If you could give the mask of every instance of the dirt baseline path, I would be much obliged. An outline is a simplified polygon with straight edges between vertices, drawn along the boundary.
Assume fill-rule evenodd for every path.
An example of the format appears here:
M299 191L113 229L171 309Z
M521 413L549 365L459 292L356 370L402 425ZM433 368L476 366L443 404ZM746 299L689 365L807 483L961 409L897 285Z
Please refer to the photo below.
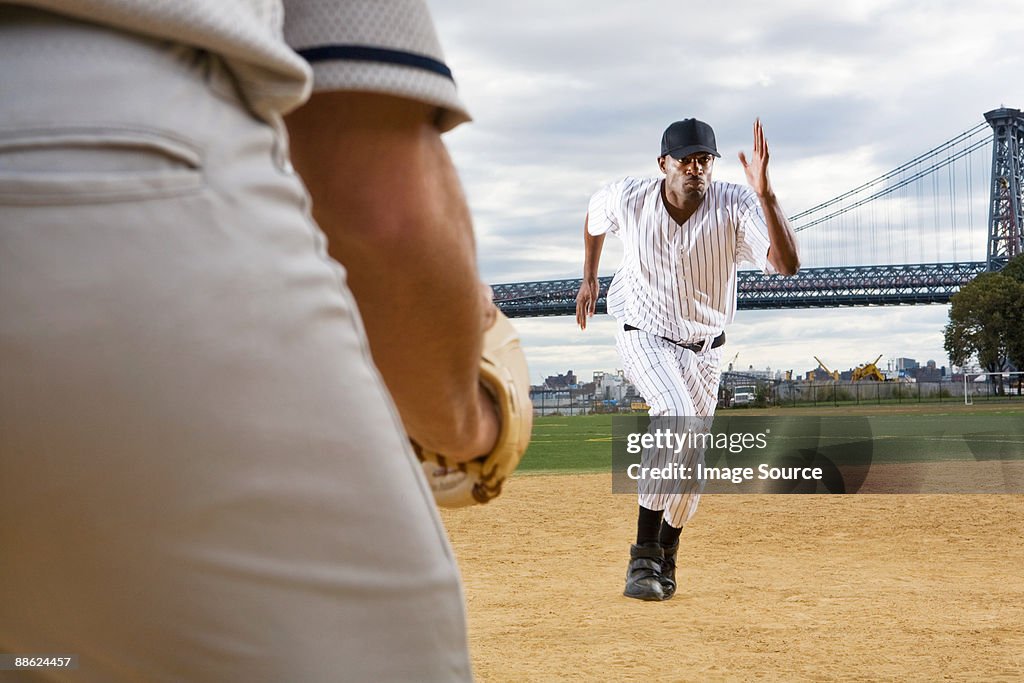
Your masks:
M646 603L621 597L629 545L635 534L635 496L611 494L611 474L517 476L510 480L503 496L484 507L442 512L462 570L468 606L471 651L478 681L878 681L1024 681L1024 495L855 495L851 496L707 495L681 538L678 594L668 603Z

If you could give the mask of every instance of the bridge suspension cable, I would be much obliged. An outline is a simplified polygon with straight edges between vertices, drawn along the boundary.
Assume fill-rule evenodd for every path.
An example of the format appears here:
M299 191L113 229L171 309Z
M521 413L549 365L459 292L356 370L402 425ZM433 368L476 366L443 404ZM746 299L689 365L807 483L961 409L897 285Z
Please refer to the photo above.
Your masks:
M916 171L911 175L898 181L835 211L793 228L798 232L835 218L851 211L869 202L888 195L940 169L948 166L971 153L988 145L991 140L991 134L984 138L976 141L967 147L940 159L927 168ZM805 216L839 202L839 197L797 215ZM876 180L861 186L862 189L870 188L882 180ZM879 178L888 179L894 177L893 172ZM841 197L849 198L853 193L844 193ZM904 164L903 169L908 167ZM795 217L789 219L793 221Z
M973 137L984 134L983 140L971 143L972 150L988 143L991 139L991 129L986 122L982 122L948 140L940 145L881 175L839 195L808 209L789 217L790 221L795 223L801 219L838 204L866 190L895 178L930 159L940 155L945 155L948 150ZM926 174L950 163L956 159L943 158L920 175ZM811 226L809 224L797 229Z
M983 172L993 140L992 127L983 121L891 170L789 218L795 230L801 234L801 259L806 267L916 263L960 262L977 258L968 230L974 223L974 213L985 211L984 205L973 194L972 177Z

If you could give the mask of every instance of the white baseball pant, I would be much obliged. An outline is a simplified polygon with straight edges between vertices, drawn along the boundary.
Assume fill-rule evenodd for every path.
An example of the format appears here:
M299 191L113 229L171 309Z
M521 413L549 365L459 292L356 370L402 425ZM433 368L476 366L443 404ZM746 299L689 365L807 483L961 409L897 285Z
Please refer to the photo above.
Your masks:
M616 337L616 344L627 379L634 385L650 406L651 427L664 427L669 417L713 417L717 401L722 347L697 354L656 335L639 330L624 331L620 328ZM639 504L648 509L664 511L664 518L672 527L681 528L695 514L703 487L698 480L672 482L640 480L638 488ZM703 463L703 448L687 448L670 454L653 449L645 450L641 459L654 465L674 462L694 469L697 462ZM679 421L677 432L692 426L692 421Z
M359 315L339 265L326 256L323 233L310 221L303 183L287 169L284 137L248 111L219 59L201 51L24 9L0 5L0 606L0 653L78 654L78 671L39 670L34 676L77 681L467 681L471 679L460 581L445 532L391 401L369 355Z

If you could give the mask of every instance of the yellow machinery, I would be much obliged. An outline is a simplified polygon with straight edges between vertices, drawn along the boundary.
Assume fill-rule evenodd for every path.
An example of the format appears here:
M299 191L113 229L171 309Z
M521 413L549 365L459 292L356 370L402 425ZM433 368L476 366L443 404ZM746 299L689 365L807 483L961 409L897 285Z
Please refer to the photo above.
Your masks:
M820 366L827 374L829 374L834 381L838 381L840 374L838 371L833 371L828 368L817 356L813 356Z
M859 366L852 371L852 381L866 380L883 382L887 380L878 368L876 364L882 358L881 353L874 361Z

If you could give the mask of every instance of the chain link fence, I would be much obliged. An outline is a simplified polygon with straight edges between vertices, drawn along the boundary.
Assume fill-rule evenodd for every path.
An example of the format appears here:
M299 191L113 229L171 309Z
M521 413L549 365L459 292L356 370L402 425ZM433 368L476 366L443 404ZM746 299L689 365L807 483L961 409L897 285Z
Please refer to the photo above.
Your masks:
M1010 380L996 381L991 378L978 382L969 381L966 386L969 401L965 401L965 385L963 381L919 382L856 382L842 381L815 383L776 380L757 383L755 400L749 407L836 407L856 405L896 405L916 403L982 403L1011 402L1024 404L1024 377L1017 375ZM594 395L575 388L536 390L531 392L535 416L567 416L604 413L646 412L647 406L641 397L612 401L597 399ZM729 408L731 394L727 388L720 392L718 409Z

